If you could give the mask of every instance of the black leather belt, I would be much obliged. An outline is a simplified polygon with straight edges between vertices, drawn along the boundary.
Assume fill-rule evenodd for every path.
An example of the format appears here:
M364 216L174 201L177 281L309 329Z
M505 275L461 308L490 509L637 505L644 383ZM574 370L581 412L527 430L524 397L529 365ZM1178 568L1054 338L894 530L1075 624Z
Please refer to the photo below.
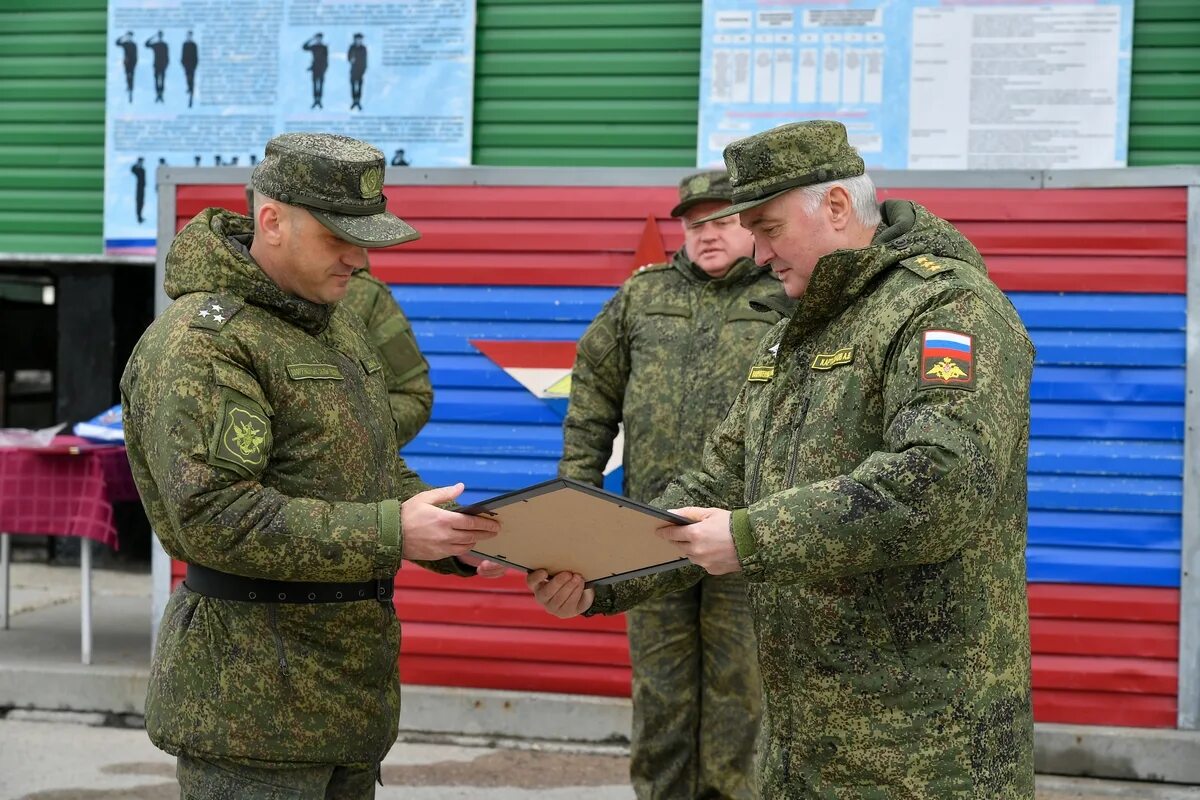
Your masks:
M209 597L227 600L255 602L302 603L332 603L371 600L390 602L394 592L393 580L388 579L349 583L303 582L258 579L230 574L193 564L188 564L184 583L190 590Z

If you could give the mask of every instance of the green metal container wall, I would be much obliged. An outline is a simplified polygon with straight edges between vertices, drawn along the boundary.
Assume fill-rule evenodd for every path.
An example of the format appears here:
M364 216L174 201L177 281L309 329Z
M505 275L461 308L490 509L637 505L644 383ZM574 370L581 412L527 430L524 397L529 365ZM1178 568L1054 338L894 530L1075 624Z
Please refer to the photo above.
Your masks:
M106 4L104 0L0 0L0 252L100 253L102 248Z
M687 166L694 163L699 91L701 0L666 0L659 2L477 0L477 51L473 163L484 165L611 166ZM0 252L100 253L102 246L104 72L108 50L105 0L0 0ZM1200 162L1200 0L1136 0L1129 161L1133 166Z
M570 2L520 2L513 0L477 0L474 162L481 165L688 166L695 163L700 55L701 3L697 0L657 2L612 2L608 0L574 0Z
M1129 143L1129 166L1200 163L1200 3L1196 0L1135 0L1135 14Z

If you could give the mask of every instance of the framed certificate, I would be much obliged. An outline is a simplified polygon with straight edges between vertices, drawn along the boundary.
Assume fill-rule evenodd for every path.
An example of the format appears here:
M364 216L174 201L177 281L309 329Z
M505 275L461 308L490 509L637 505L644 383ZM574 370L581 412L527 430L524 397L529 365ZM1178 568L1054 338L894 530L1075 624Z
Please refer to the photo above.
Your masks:
M460 510L464 513L498 518L503 528L496 537L480 542L471 553L527 572L544 568L551 574L569 570L583 576L588 586L610 583L684 566L690 563L675 546L656 535L655 530L666 523L689 524L693 521L568 478L558 478L486 500Z

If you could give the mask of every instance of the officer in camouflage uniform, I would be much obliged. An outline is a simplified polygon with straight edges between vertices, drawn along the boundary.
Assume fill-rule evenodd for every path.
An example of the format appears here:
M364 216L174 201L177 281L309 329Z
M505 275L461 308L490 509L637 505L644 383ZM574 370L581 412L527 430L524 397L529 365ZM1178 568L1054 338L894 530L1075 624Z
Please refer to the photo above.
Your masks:
M187 577L168 602L156 645L145 710L148 735L157 746L177 756L183 798L373 798L379 763L397 736L399 627L391 603L392 579L404 557L441 572L471 575L476 570L454 559L497 530L491 521L440 509L463 488L430 489L399 459L381 361L358 318L338 304L367 249L407 241L418 234L385 209L382 153L362 142L340 136L292 133L273 138L254 174L256 221L215 208L202 211L176 237L167 256L165 290L175 301L144 333L120 382L129 459L146 511L169 556L188 562ZM498 565L484 564L479 572L496 575Z
M676 480L653 502L699 521L659 530L697 565L591 591L572 573L531 572L529 582L541 602L555 614L612 613L714 574L742 572L749 583L764 689L765 750L760 757L760 787L764 797L914 800L1030 800L1034 797L1029 633L1025 591L1026 477L1033 347L1013 307L987 276L980 253L954 228L915 203L894 199L877 206L874 189L840 122L815 121L787 125L734 142L724 152L735 190L731 209L754 234L757 261L770 264L799 306L761 342L736 402L706 443L702 466Z
M411 325L386 284L376 278L365 268L353 273L341 304L360 318L366 327L368 341L376 347L382 357L390 404L400 447L407 445L429 420L433 402L433 392L428 363L419 349ZM246 185L247 207L253 219L253 186Z
M682 179L672 216L681 219L686 243L669 263L644 266L623 284L581 337L573 371L559 475L600 486L620 423L624 422L624 494L642 502L656 497L674 476L699 464L705 436L719 423L739 389L759 340L781 316L777 311L750 308L751 301L786 301L778 279L752 260L752 237L730 217L698 224L696 220L730 205L731 191L727 172L704 172ZM742 575L711 576L688 588L631 610L628 620L633 679L632 784L641 800L755 797L753 763L760 708L760 690L752 625Z

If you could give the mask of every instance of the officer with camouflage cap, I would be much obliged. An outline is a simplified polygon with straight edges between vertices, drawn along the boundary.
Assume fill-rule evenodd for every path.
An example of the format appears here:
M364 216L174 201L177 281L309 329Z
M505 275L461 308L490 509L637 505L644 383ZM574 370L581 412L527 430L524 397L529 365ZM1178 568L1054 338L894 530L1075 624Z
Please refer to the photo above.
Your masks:
M770 264L798 305L790 318L776 325L759 346L737 399L706 443L701 467L676 479L653 502L698 521L659 530L697 565L592 590L572 573L532 572L528 580L540 602L558 616L619 611L714 574L742 573L748 581L764 690L765 748L758 765L764 797L1030 800L1034 798L1029 634L1025 591L1026 479L1033 346L1013 306L988 277L982 257L960 232L916 203L891 199L879 205L863 164L837 121L789 124L730 144L724 152L734 186L733 205L713 216L736 213L754 237L756 261Z
M122 375L121 390L129 461L146 511L168 555L188 563L185 581L171 596L159 630L145 708L147 731L155 745L177 756L182 797L373 797L378 766L397 735L399 628L391 602L393 577L404 558L440 572L469 575L477 569L455 559L498 529L493 521L438 508L460 494L463 485L431 489L399 459L381 360L357 316L337 304L369 249L414 239L417 232L385 209L383 154L368 144L338 135L293 133L273 138L254 173L255 220L212 207L201 212L175 237L166 258L165 292L175 301L144 333ZM485 562L478 572L493 576L503 569Z
M723 416L740 387L760 338L778 321L787 302L777 278L752 260L752 236L731 216L701 222L706 215L729 207L732 188L724 170L685 176L671 215L681 220L684 244L669 263L643 266L619 288L579 340L558 474L600 486L620 426L623 422L624 494L642 502L655 498L675 475L699 465L704 439ZM630 611L628 622L633 675L632 783L639 799L754 798L753 765L760 710L760 691L754 639L744 580L741 575L711 576L690 587Z
M433 390L429 375L429 365L419 348L411 324L387 285L371 274L368 266L353 272L340 304L360 318L365 326L368 340L379 352L382 359L385 381L399 445L403 447L413 439L430 419L433 401ZM248 211L253 222L254 188L249 184L245 187Z

